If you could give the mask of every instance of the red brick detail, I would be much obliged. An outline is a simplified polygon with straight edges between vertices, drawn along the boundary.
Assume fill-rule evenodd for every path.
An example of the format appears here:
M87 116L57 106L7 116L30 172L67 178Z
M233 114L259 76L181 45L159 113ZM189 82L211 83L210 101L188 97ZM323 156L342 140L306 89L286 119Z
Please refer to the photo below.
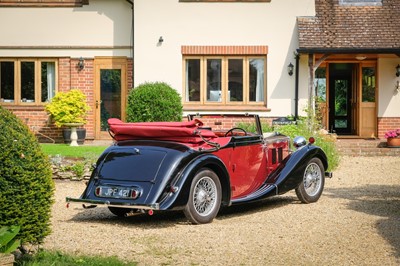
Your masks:
M64 92L74 88L79 89L83 91L87 98L87 102L91 108L87 116L87 123L83 126L86 130L86 140L93 140L95 136L95 94L94 81L95 77L94 68L94 59L85 58L84 61L85 67L80 71L78 67L79 58L72 58L66 57L58 59L58 92ZM63 141L62 128L57 128L51 120L43 105L27 106L18 106L4 105L3 107L11 111L25 123L36 135L40 142L52 142L52 139L58 143ZM128 58L127 77L128 92L133 85L133 60Z
M268 54L268 46L182 46L181 51L182 55L264 55Z
M400 117L381 117L379 118L378 119L378 138L383 139L386 132L390 130L399 129L400 127Z

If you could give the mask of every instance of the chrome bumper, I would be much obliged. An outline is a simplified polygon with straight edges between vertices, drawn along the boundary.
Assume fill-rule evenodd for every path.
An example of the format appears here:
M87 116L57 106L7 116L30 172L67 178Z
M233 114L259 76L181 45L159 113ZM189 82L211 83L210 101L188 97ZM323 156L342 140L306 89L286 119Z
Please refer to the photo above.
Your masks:
M68 204L71 203L78 203L82 204L84 208L96 207L97 206L109 207L128 208L136 209L149 210L159 210L160 208L158 203L152 204L132 204L126 203L112 202L104 200L91 200L87 199L75 198L66 197L66 201ZM88 204L92 206L87 206L84 204Z

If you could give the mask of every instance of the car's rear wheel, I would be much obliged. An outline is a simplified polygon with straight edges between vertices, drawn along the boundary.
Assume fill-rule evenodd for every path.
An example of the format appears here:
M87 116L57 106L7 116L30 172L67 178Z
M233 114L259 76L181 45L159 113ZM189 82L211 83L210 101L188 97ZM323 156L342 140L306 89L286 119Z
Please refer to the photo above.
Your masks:
M126 217L128 213L129 213L135 209L127 208L110 207L107 208L111 211L110 212L117 216L122 217Z
M304 203L312 203L318 201L322 193L324 186L325 179L324 172L325 172L324 167L320 159L316 158L312 158L307 164L303 174L303 179L299 186L296 189L296 194L300 201Z
M189 198L184 210L184 214L191 222L195 224L199 224L210 223L215 218L218 213L221 203L221 185L218 176L214 172L206 168L202 168L196 175L192 181L191 185Z

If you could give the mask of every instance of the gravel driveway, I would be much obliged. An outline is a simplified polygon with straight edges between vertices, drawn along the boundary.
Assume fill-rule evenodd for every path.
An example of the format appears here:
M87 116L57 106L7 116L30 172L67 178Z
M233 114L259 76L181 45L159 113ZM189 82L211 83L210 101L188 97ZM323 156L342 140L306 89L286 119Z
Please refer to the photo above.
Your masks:
M268 264L275 265L400 265L400 157L343 157L339 168L334 173L334 179L327 179L323 196L316 204L301 204L293 193L271 198L259 203L237 206L222 210L213 223L204 225L189 225L181 212L156 213L152 216L143 215L126 218L119 218L113 215L105 208L98 208L86 210L77 205L73 205L67 210L65 206L65 196L79 197L85 186L83 182L69 181L56 181L56 203L54 204L52 221L53 233L45 239L44 248L52 250L59 250L74 254L117 256L124 260L135 261L142 265L264 265Z

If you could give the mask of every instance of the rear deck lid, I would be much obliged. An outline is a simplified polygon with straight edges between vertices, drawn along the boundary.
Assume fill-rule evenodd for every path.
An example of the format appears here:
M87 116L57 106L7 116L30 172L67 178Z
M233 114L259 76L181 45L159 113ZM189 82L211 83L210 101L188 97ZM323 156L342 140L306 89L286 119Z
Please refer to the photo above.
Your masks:
M98 176L101 179L127 181L150 182L154 182L158 172L167 154L166 150L160 150L155 148L131 147L120 147L110 151L101 163Z

